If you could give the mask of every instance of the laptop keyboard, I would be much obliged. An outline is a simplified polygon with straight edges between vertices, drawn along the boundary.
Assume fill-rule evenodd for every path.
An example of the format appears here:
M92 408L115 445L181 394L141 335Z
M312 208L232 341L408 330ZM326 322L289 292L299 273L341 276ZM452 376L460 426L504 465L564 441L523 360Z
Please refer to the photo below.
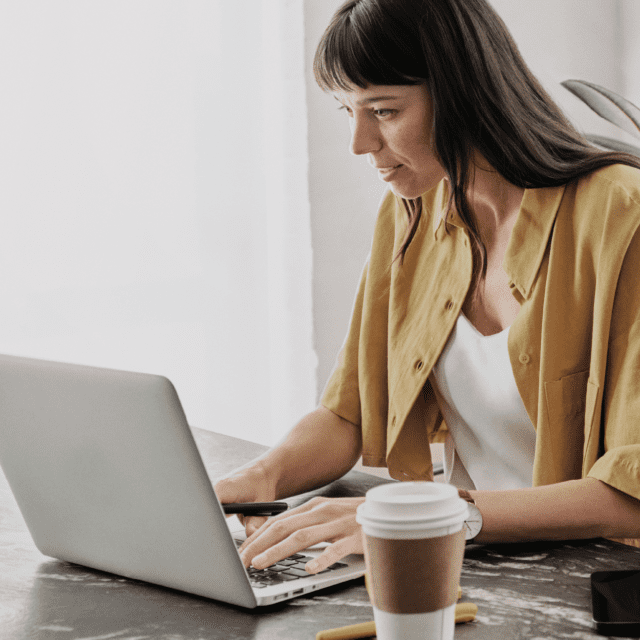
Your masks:
M313 558L300 554L293 554L287 558L276 563L264 569L257 569L251 566L247 570L252 587L257 588L265 588L265 587L292 581L305 577L310 577L313 575L322 575L334 570L344 568L349 565L339 562L333 564L317 574L310 574L304 568L306 563ZM236 546L239 547L243 541L239 540L235 540Z

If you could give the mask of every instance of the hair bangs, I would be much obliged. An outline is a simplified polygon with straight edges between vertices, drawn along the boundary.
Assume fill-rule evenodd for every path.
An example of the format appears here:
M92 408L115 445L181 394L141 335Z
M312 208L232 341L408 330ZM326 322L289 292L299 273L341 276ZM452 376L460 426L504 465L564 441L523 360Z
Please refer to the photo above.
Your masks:
M384 28L387 16L376 16L380 19L373 19L369 12L357 11L362 6L357 3L348 3L336 16L325 32L317 49L313 66L316 82L325 91L349 90L354 87L365 88L370 85L411 85L423 82L425 78L419 73L409 47L399 39L393 29Z

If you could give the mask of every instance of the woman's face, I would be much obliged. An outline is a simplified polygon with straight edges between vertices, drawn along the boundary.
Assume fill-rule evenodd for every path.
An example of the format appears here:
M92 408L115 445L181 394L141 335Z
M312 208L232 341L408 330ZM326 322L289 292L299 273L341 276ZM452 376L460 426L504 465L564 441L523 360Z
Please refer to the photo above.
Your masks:
M388 183L395 194L406 199L415 198L432 188L446 175L431 149L432 106L425 85L370 85L363 89L356 87L349 91L334 91L334 96L348 112L351 131L350 151L356 155L368 154L368 162L378 170L379 178Z

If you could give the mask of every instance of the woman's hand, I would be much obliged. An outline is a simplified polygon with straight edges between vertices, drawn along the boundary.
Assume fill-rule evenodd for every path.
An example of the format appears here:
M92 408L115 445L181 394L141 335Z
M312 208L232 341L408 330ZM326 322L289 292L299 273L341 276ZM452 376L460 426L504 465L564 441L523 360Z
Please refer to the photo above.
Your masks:
M357 507L366 499L364 497L352 498L327 498L317 497L296 508L269 519L243 543L239 550L245 567L252 565L261 570L291 555L320 542L332 542L319 557L307 563L305 569L310 573L318 573L345 556L354 553L363 554L361 528L355 519Z
M251 467L243 469L217 482L214 488L216 495L222 504L253 502L271 502L276 500L275 483L269 479L268 473L258 464ZM238 515L238 519L244 525L247 536L251 536L267 521L267 517L257 516L248 516Z

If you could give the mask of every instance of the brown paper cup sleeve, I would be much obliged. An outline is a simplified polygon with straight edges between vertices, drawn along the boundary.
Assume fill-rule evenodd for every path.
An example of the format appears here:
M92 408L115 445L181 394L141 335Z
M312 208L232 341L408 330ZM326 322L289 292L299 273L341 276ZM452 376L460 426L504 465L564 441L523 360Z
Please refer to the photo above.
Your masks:
M365 556L368 572L371 600L373 605L380 610L398 614L408 614L432 612L455 604L464 553L464 530L456 533L434 538L402 540L386 539L365 535Z

